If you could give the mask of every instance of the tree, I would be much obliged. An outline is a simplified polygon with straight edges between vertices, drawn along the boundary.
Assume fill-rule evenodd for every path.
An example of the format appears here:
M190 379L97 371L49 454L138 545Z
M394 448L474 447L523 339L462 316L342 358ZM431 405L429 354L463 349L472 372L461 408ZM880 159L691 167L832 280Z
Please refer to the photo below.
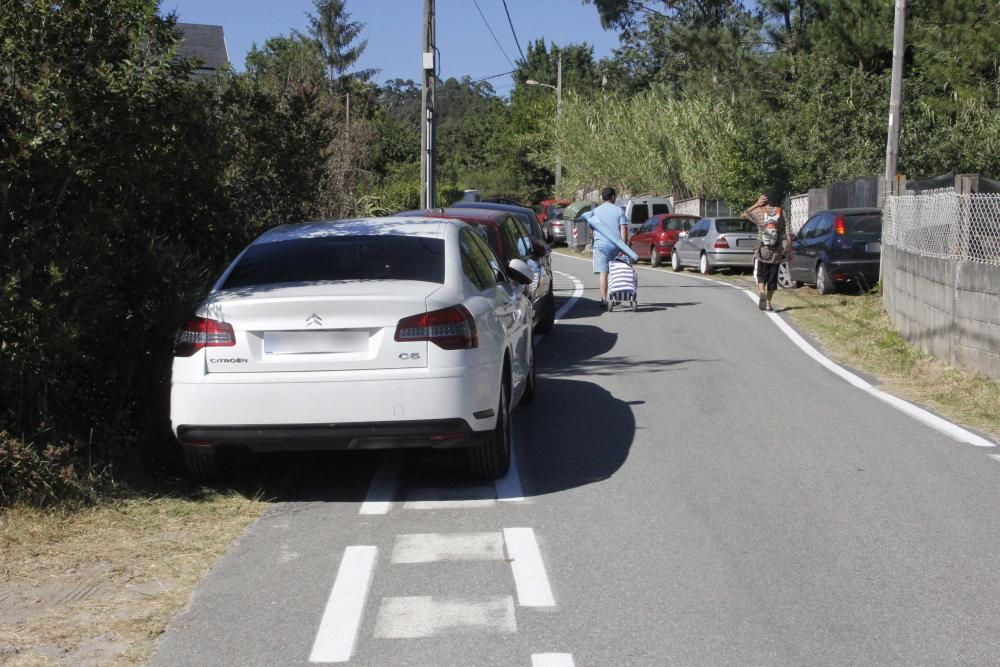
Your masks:
M351 15L346 10L346 0L315 0L316 16L309 15L309 32L319 45L328 70L330 83L338 82L345 83L351 79L367 81L377 72L371 69L348 72L361 56L367 45L367 40L357 41L364 27L363 23L350 20Z

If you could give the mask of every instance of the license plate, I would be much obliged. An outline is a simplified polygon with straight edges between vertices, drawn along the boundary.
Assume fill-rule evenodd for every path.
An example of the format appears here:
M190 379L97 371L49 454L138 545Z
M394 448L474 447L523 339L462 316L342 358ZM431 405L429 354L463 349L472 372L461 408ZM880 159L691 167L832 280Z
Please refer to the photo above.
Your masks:
M866 242L866 252L870 254L881 254L881 242Z
M743 248L755 248L757 244L757 239L739 239L737 242L737 246Z
M366 331L304 331L264 332L263 349L264 355L307 354L319 354L361 352L366 351L368 347L369 335Z

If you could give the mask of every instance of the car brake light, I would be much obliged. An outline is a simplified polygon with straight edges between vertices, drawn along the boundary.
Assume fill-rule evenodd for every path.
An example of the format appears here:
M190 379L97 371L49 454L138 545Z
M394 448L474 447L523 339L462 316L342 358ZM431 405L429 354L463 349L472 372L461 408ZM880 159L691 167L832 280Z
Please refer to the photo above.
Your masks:
M235 336L232 324L195 316L191 318L178 332L175 338L174 357L189 357L199 350L206 347L226 347L235 346Z
M838 216L834 222L834 227L835 231L838 236L844 236L846 232L845 220L843 216Z
M474 318L465 306L460 305L407 317L398 322L394 339L399 342L430 341L445 350L478 348L478 336Z
M724 237L719 237L714 244L714 248L728 249L730 246L726 238Z

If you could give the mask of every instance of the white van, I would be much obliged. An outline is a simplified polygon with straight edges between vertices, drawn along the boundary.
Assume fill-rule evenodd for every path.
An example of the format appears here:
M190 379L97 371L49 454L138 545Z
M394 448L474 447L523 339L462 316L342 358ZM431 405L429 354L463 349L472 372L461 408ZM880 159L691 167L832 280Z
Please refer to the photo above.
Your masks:
M629 200L616 202L624 211L628 222L629 236L637 232L644 222L649 218L655 215L668 213L672 213L671 198L651 195L632 196Z

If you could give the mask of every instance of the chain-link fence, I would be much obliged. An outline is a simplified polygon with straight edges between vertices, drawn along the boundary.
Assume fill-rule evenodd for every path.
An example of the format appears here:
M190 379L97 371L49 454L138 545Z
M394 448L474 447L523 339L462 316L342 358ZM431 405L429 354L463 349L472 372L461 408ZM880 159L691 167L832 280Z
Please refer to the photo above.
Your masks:
M1000 267L1000 194L959 194L953 189L948 188L887 197L883 211L883 243L912 253L939 258L984 263Z

